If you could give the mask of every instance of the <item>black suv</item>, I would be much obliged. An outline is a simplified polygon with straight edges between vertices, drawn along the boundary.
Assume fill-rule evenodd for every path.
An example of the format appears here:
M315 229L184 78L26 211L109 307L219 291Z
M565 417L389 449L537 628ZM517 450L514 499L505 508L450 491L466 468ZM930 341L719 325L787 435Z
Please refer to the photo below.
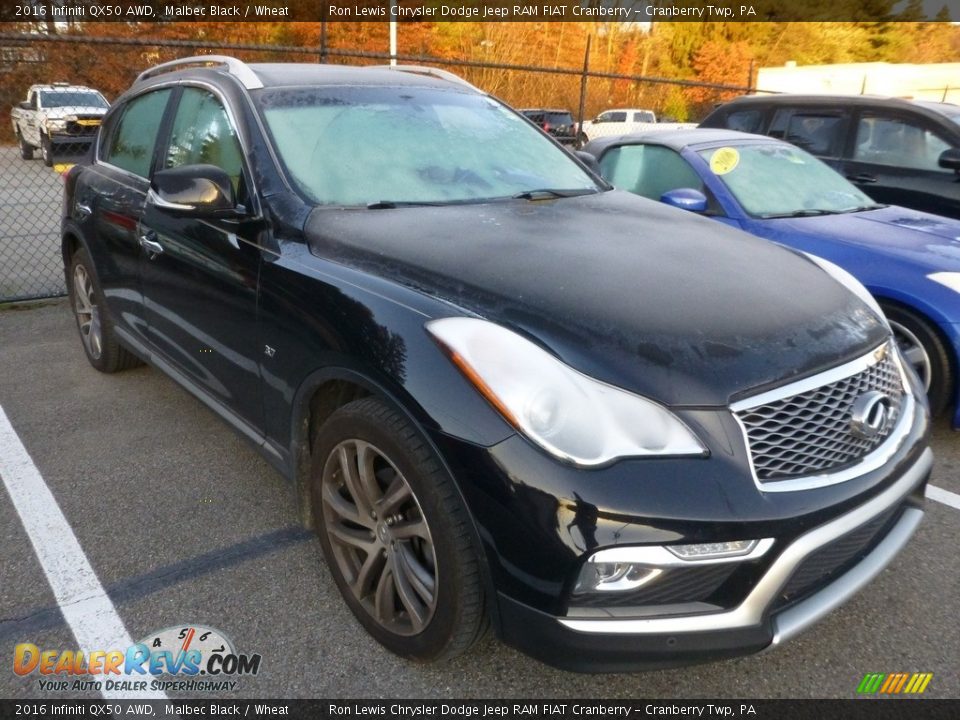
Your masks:
M960 219L960 106L945 103L914 101L867 96L778 95L742 97L716 108L699 127L724 128L776 137L795 144L828 163L877 202L903 206Z
M574 669L611 670L702 661L756 651L787 639L848 598L891 560L917 527L931 459L924 394L899 355L886 321L862 286L835 267L694 215L612 189L512 110L456 77L435 69L262 64L210 56L176 61L145 71L109 112L89 164L75 166L66 177L62 249L70 296L86 356L97 370L113 373L145 359L206 403L293 482L305 524L315 529L336 583L358 621L389 650L420 661L448 657L469 648L489 624L509 642L552 664Z
M518 111L528 118L536 125L563 144L568 145L574 144L577 140L575 120L570 112L562 109L522 109Z

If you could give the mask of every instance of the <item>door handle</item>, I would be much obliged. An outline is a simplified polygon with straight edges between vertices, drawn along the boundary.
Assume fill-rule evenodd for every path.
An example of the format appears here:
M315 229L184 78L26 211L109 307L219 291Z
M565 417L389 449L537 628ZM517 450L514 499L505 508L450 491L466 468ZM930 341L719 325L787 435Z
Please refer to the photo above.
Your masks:
M147 252L149 259L153 259L158 255L164 253L164 248L157 240L157 234L153 231L147 231L139 237L139 245Z
M848 175L847 178L849 180L856 183L869 184L878 182L878 178L876 176L866 173L862 173L855 175Z

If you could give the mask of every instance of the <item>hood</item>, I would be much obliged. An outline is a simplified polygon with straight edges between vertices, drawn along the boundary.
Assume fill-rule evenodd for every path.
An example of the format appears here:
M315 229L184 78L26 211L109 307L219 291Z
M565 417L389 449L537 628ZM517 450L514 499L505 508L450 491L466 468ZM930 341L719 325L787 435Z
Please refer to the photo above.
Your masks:
M785 218L760 221L757 225L765 228L763 235L776 241L780 235L804 234L811 237L843 242L876 252L911 261L919 266L948 271L960 271L960 221L895 206L855 213L796 218Z
M867 351L887 336L883 324L853 295L810 262L788 250L709 220L616 190L589 196L545 201L514 201L438 207L404 207L382 210L315 208L305 227L312 254L390 279L530 336L573 367L590 376L671 405L726 405L732 398L826 369Z
M49 118L65 118L71 116L80 116L87 115L102 116L107 112L107 108L92 106L71 106L62 108L52 108L43 110L44 115Z

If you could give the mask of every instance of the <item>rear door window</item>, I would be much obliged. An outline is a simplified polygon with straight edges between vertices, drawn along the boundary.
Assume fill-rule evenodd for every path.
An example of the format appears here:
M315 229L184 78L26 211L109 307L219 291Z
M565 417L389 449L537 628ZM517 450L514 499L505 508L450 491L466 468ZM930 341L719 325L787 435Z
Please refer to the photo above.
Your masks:
M597 122L601 123L606 122L626 122L627 118L627 113L624 111L615 111L603 113L597 118Z
M171 89L161 89L140 96L129 101L123 111L115 132L103 154L102 159L110 164L144 178L148 178L158 134Z
M838 156L843 143L846 119L842 113L790 110L779 110L775 116L768 133L770 136L781 138L817 156Z
M726 126L729 129L749 133L755 133L760 132L760 127L763 113L759 110L742 110L730 113L727 117Z

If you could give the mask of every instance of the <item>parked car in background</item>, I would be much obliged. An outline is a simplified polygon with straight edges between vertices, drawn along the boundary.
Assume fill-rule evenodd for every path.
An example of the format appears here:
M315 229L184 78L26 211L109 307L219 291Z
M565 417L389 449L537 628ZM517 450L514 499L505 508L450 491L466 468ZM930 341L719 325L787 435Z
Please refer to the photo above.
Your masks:
M103 116L109 108L109 104L102 94L91 88L63 83L31 85L25 99L11 110L11 120L18 143L21 157L26 160L32 159L35 150L39 149L44 163L48 166L52 165L55 154L81 155L87 151L99 128Z
M584 121L580 130L579 139L584 143L597 138L613 136L650 130L670 130L682 128L695 127L694 123L667 123L659 122L654 112L648 109L629 108L608 110L601 113L592 121Z
M65 175L61 252L83 351L93 368L110 373L147 360L207 404L291 480L305 523L315 530L334 581L359 624L390 651L419 661L438 660L464 652L490 624L506 641L551 664L578 670L618 670L699 662L754 652L791 638L858 591L897 554L917 527L932 459L923 391L901 358L889 326L865 288L840 269L722 225L612 188L511 109L450 73L429 68L244 63L232 58L203 55L145 70L107 116L91 157ZM302 618L308 635L318 620Z
M522 109L518 111L529 119L536 125L554 137L562 144L569 145L576 143L577 139L576 128L576 123L570 111L559 109Z
M765 137L724 130L698 129L667 134L655 133L596 141L584 149L597 157L604 177L619 188L705 214L719 221L801 251L822 257L851 273L867 287L886 313L902 351L926 387L933 412L940 412L950 406L957 407L958 392L957 371L960 347L960 254L956 251L960 230L960 221L898 207L878 204L822 162L794 146ZM954 427L960 426L960 409L953 416Z
M717 108L699 126L706 128L722 128L767 135L790 142L823 160L876 201L960 219L960 105L866 96L801 95L744 96Z

